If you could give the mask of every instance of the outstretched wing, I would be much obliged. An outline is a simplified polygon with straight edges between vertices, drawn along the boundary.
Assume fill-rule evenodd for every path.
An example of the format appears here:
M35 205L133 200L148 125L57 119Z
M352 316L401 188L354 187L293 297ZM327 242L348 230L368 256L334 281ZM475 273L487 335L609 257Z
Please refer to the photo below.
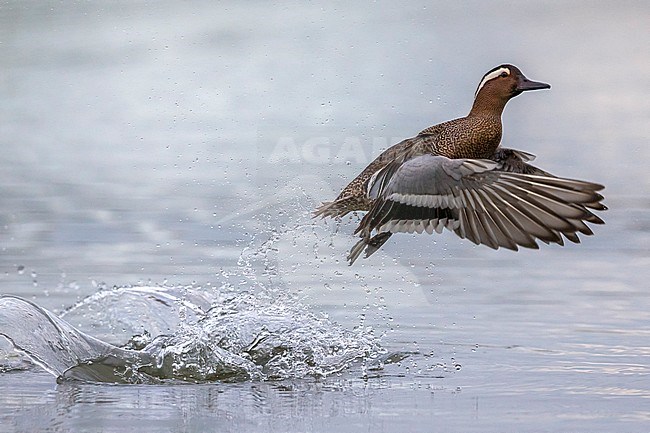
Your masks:
M519 150L499 147L489 159L498 163L497 170L501 171L548 176L551 177L557 177L529 163L535 159L535 155Z
M604 187L593 183L544 175L502 171L503 164L497 161L477 159L454 159L426 154L400 164L388 164L376 177L368 190L375 200L368 214L364 217L356 231L366 238L372 231L393 233L404 232L441 232L444 227L477 244L483 244L495 249L503 247L515 250L519 247L538 248L537 239L549 243L563 244L562 236L574 242L580 242L577 233L594 234L584 221L601 225L603 221L587 208L599 210L606 209L600 202L604 198L597 192Z

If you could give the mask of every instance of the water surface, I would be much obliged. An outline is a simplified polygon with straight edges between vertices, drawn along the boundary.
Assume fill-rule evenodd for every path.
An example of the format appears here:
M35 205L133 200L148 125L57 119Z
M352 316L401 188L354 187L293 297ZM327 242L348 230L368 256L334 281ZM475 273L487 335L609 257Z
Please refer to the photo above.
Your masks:
M153 316L138 303L128 313L122 304L105 305L100 313L82 300L117 287L197 287L211 295L227 281L236 293L268 289L279 299L288 295L317 318L325 313L330 331L371 333L379 342L376 354L402 353L409 356L369 372L358 360L331 374L295 376L280 380L114 385L61 381L2 346L0 431L72 430L77 431L317 431L645 431L650 420L650 349L648 335L650 246L649 102L643 90L650 88L650 59L647 53L649 6L644 2L449 2L369 3L168 2L67 3L6 1L0 8L0 146L0 292L28 299L68 320L81 331L120 346L145 328L163 330L151 317L167 317L165 333L177 330L179 315ZM519 66L529 78L552 83L552 89L523 95L510 102L504 115L504 144L537 154L540 167L557 174L606 184L607 222L581 244L514 253L473 246L452 236L399 236L371 259L347 268L344 258L353 241L354 217L337 224L311 221L308 214L320 201L329 199L381 149L434 123L466 114L477 82L485 71L505 61ZM77 304L76 316L64 312Z

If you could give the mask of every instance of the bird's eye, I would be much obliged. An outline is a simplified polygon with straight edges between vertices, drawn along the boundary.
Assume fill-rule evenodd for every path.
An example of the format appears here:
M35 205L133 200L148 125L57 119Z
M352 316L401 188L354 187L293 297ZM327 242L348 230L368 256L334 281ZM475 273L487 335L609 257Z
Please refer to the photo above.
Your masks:
M505 72L502 72L500 75L500 77L504 78L508 76L509 75Z

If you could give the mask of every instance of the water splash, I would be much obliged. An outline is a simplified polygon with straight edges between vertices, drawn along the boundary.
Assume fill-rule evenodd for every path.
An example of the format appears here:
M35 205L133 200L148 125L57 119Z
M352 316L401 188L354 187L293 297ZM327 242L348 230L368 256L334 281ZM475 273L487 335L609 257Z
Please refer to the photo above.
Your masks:
M104 288L80 301L63 312L60 317L83 331L92 333L95 337L115 345L124 345L136 335L141 339L147 336L155 336L163 334L171 334L177 330L182 323L194 323L204 316L214 303L218 302L218 292L209 287L189 286L127 286L123 287Z
M123 350L82 333L50 312L29 301L14 296L1 296L0 301L0 334L10 340L16 350L25 354L35 363L56 376L62 376L70 368L82 363L97 361L102 361L109 365L115 361L134 364L148 362L147 353Z
M309 377L323 377L354 368L358 375L365 375L407 355L386 353L372 329L361 323L353 329L347 329L305 306L294 296L289 294L283 279L287 272L278 272L278 243L289 234L308 232L319 238L315 226L282 227L277 231L271 223L242 251L237 268L229 272L220 271L220 286L146 286L103 288L66 311L59 317L31 302L12 296L0 297L0 334L6 337L16 349L60 379L123 383L156 383L172 381L196 382L297 379ZM0 354L0 371L11 369L12 364Z
M226 285L218 290L212 289L212 307L203 312L199 305L175 296L174 292L188 292L189 288L140 287L111 289L108 293L95 294L70 310L76 313L85 307L87 311L98 311L110 298L115 306L118 300L130 303L139 298L137 305L150 304L146 314L156 311L148 323L156 329L175 328L171 334L162 333L152 338L147 334L136 336L120 348L83 333L50 312L29 301L11 296L0 297L0 333L12 342L15 348L52 374L63 379L126 383L157 383L161 381L188 381L193 382L263 380L328 376L356 364L373 363L384 354L371 329L347 330L328 320L325 316L313 313L291 296L237 291ZM192 312L191 317L173 324L168 320L181 305ZM126 312L121 319L129 318Z

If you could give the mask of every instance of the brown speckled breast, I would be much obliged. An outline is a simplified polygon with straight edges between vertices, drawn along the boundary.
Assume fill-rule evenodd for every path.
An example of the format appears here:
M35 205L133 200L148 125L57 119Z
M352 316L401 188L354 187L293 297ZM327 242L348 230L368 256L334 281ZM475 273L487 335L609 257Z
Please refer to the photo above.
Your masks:
M432 149L431 153L440 155L450 158L488 158L493 155L500 143L502 134L502 129L500 116L472 116L449 121L431 127L424 130L419 134Z

